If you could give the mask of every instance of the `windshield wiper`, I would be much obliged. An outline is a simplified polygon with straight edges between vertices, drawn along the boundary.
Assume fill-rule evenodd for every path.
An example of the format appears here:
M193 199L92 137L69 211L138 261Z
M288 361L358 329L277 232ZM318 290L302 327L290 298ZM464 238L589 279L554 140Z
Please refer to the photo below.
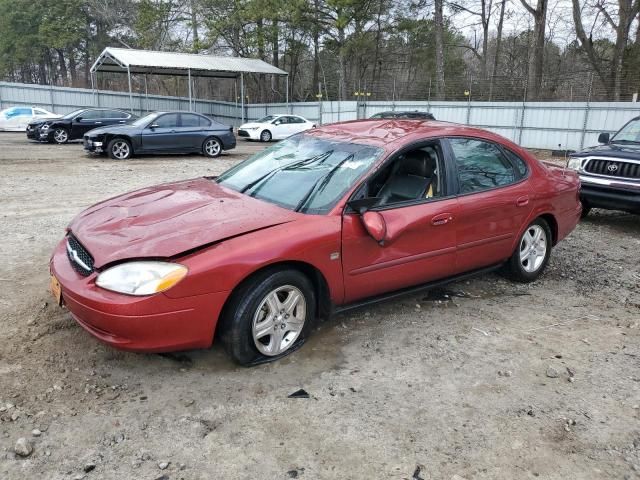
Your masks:
M253 188L262 182L270 178L274 175L279 172L293 167L297 167L309 164L315 162L319 160L321 161L332 154L333 150L328 151L328 152L296 162L284 165L269 172L250 183L240 190L240 193L244 193Z
M326 186L333 176L339 169L344 163L354 158L354 154L352 153L346 157L335 166L325 175L318 178L296 206L295 211L298 212L303 208L310 198L315 191L320 189Z

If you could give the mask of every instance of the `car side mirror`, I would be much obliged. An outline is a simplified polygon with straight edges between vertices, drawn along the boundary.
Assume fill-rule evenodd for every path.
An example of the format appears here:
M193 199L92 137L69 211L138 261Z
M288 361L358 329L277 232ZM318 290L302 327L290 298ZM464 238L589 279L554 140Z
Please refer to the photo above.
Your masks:
M366 211L361 217L364 226L369 235L375 240L381 244L384 242L387 232L387 228L385 220L381 213L374 211Z
M608 144L610 139L610 134L608 133L600 133L598 138L598 142L602 144Z
M159 125L154 123L154 124L149 125L148 129L149 128L152 129L152 130L156 128L159 128Z
M80 117L76 117L75 120L75 121L79 122L83 120L83 117L79 116Z

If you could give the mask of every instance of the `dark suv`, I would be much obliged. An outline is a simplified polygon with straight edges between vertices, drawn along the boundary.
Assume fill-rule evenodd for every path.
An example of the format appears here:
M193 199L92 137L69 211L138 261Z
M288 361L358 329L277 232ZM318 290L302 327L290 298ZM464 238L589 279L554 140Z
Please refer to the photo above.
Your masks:
M117 124L126 124L138 118L138 117L129 112L116 109L94 108L76 110L65 115L62 118L42 120L28 124L27 129L27 137L34 140L51 142L62 144L71 140L82 139L84 134L95 128Z
M636 117L623 126L620 130L611 137L608 133L601 133L598 139L600 145L570 155L568 162L568 167L578 171L581 182L580 198L583 204L583 217L587 215L591 208L600 208L612 210L620 210L640 214L640 117Z

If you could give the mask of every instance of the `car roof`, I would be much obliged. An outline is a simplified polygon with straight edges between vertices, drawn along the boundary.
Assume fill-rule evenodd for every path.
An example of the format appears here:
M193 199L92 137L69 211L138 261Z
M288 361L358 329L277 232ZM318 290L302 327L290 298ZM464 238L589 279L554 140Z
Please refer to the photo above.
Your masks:
M470 136L489 139L504 143L509 141L500 136L478 128L453 123L434 120L398 119L366 119L323 125L308 132L318 136L357 143L365 143L377 146L386 147L396 143L408 143L423 138L446 136Z

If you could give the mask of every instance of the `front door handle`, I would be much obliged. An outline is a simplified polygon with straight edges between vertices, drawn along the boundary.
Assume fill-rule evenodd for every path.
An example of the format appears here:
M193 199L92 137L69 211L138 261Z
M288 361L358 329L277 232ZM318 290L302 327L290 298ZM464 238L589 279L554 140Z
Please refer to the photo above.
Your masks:
M444 225L452 221L454 217L451 213L444 213L436 215L431 219L431 224L435 226L439 226Z
M519 207L523 207L528 205L529 203L529 197L525 195L520 197L516 200L516 205Z

